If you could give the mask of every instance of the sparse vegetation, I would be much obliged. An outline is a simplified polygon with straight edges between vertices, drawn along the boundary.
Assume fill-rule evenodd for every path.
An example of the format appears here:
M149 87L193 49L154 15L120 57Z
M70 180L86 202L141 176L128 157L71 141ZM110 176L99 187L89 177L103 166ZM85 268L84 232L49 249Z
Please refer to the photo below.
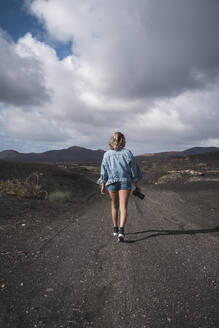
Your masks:
M56 190L58 191L51 192L48 197L48 200L52 203L60 202L64 202L71 201L71 192L67 191L63 192L63 191Z
M144 181L149 184L183 184L193 182L205 182L212 181L210 182L218 181L219 175L219 159L217 158L211 161L207 161L210 154L205 154L202 156L193 156L184 158L154 159L155 158L150 159L150 158L139 161L139 164L142 170L144 177Z
M40 173L36 172L35 172L23 179L15 178L14 178L6 180L0 180L0 191L12 195L16 195L23 198L45 199L46 199L48 195L47 191L43 190L42 187L39 182L40 177Z

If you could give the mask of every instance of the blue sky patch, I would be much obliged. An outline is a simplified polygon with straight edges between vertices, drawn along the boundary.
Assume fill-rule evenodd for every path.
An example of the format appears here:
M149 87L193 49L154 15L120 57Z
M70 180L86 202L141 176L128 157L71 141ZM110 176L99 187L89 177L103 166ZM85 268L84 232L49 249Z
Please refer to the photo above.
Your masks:
M4 0L0 2L0 28L7 32L15 42L21 37L22 37L28 32L32 34L34 38L45 43L49 45L55 49L58 57L60 60L67 56L72 54L72 43L71 41L64 43L57 41L53 40L52 41L50 37L48 38L46 30L44 28L43 24L40 23L37 18L30 14L26 8L24 0Z
M43 26L38 21L35 17L29 14L23 0L7 0L0 2L0 27L8 33L13 39L16 42L19 38L24 36L28 31L39 40L45 32Z

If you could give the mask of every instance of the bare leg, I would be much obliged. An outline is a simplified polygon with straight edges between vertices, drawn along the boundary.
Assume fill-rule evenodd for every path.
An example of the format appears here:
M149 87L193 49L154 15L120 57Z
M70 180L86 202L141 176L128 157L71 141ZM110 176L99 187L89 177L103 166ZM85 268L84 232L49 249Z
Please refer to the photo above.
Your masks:
M124 227L126 223L127 217L127 211L128 201L130 193L130 190L120 190L118 191L119 195L119 199L120 215L120 227Z
M114 227L117 227L118 225L118 215L119 201L118 192L116 191L117 192L113 192L109 190L108 189L111 200L112 212L112 219Z

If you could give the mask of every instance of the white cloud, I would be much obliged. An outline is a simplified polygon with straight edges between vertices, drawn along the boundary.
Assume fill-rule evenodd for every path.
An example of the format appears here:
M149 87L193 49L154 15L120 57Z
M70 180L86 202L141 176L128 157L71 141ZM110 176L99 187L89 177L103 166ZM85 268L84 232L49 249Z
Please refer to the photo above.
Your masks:
M93 87L112 96L129 98L138 97L174 96L188 89L204 87L211 79L218 75L218 62L219 48L217 40L218 36L219 3L215 1L210 4L204 0L196 1L192 0L166 0L164 4L163 0L153 0L142 2L135 2L131 0L115 0L111 1L93 0L84 0L83 2L75 0L33 0L31 7L32 11L44 22L51 36L61 41L73 40L73 49L80 57L80 61L84 63L85 74L93 82Z
M219 55L218 37L219 27L219 2L213 1L210 6L206 0L200 0L198 5L195 0L168 0L164 2L160 0L151 0L143 2L135 2L131 0L106 1L100 0L74 0L35 0L31 2L31 10L44 24L50 37L62 42L73 41L73 54L60 60L52 46L37 40L29 32L15 44L4 39L5 48L4 65L8 56L10 65L16 73L16 79L22 81L18 86L10 81L8 90L23 90L18 97L11 95L0 110L0 126L2 135L17 138L25 143L32 141L34 147L39 140L43 146L48 145L63 147L75 144L92 148L107 148L108 139L113 131L120 130L127 134L128 144L136 153L184 148L208 143L218 145L219 136L217 126L218 119ZM29 65L33 68L27 78L23 73Z
M54 142L58 142L66 140L66 133L55 121L46 119L38 112L23 112L20 108L12 107L7 109L7 111L2 111L0 118L0 123L4 124L4 118L7 122L4 129L4 134L12 135L22 140L26 140L31 139L32 141L49 142L53 141Z
M16 46L12 40L4 32L0 30L0 72L1 70L0 79L0 103L4 103L20 105L25 106L34 105L38 105L49 100L49 90L45 88L44 73L39 61L32 57L27 58L23 58L17 51Z

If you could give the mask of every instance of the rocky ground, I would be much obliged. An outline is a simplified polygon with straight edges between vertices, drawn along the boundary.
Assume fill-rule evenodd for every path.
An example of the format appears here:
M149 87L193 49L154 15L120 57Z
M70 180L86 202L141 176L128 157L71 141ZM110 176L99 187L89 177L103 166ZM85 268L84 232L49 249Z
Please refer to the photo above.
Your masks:
M219 152L208 153L186 157L160 158L155 159L153 158L149 158L138 160L144 174L145 180L150 184L183 184L195 182L212 182L219 181Z
M1 192L0 197L0 217L1 251L0 282L1 293L0 304L0 327L8 328L43 327L49 328L62 327L132 327L217 328L219 320L218 308L219 292L219 185L218 181L174 184L143 184L143 191L146 195L143 201L130 196L128 219L126 229L126 241L120 244L112 235L112 226L110 212L110 204L108 195L100 195L98 187L90 180L89 190L85 192L84 197L74 195L74 200L63 202L52 202L40 199L24 199ZM93 173L93 182L97 178ZM64 181L70 181L65 176Z

